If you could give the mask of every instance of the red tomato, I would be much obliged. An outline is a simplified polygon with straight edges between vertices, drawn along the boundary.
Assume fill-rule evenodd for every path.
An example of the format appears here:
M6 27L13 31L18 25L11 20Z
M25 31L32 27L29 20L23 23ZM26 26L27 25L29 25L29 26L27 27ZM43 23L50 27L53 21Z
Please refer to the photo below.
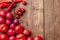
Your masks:
M16 25L14 29L17 34L24 32L23 31L23 26L19 25L17 25L17 27Z
M5 24L1 24L0 27L0 32L4 33L8 31L8 26Z
M6 14L6 18L8 19L12 19L13 16L11 12L10 12Z
M6 12L2 10L0 10L0 17L5 17L6 16Z
M33 39L36 40L43 40L41 36L37 36Z
M0 24L1 24L5 23L5 19L1 17L0 18Z
M22 2L22 0L14 0L17 2Z
M0 3L4 5L2 6L7 8L8 6L9 8L9 4L5 2Z
M33 40L33 38L31 36L26 39L28 40Z
M0 34L0 40L8 40L8 36L5 34Z
M22 4L25 5L27 4L26 1L23 1Z
M11 36L15 34L15 31L13 29L9 29L7 33L10 37Z
M16 36L16 40L26 40L26 38L24 34L19 34Z
M0 8L3 8L3 4L0 3Z
M15 36L11 36L10 35L9 40L16 40Z
M28 36L29 34L30 36L30 31L28 30L24 30L23 33L24 34Z

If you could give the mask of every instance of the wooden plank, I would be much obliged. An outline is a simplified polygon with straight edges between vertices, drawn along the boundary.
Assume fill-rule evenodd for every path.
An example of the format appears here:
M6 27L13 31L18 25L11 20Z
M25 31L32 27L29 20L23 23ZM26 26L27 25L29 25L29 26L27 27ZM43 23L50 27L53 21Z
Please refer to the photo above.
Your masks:
M55 28L55 40L60 40L60 0L54 0L54 11L56 23Z
M45 17L45 40L60 40L60 0L44 0L44 5Z
M54 32L55 29L54 29L56 25L55 26L56 23L55 18L56 20L55 15L56 14L52 11L54 11L53 6L53 0L44 0L44 7L45 19L45 40L56 40L54 39L55 37L55 32L54 34L55 30Z
M18 7L21 7L26 9L26 11L24 15L19 19L21 24L23 25L25 29L27 29L31 30L32 34L32 36L41 35L43 38L43 0L24 0L27 1L27 5L25 6L23 6L20 2L15 9L16 11Z

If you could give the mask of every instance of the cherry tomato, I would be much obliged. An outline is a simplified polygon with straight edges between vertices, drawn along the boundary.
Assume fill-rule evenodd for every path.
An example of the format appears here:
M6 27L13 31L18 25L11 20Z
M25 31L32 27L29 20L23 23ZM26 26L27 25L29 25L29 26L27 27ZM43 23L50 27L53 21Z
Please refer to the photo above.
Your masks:
M2 10L0 10L0 17L5 17L6 16L6 12Z
M13 16L11 12L10 12L6 14L6 18L8 19L12 19Z
M7 32L8 35L11 36L15 34L15 31L13 29L9 29Z
M23 33L24 34L28 36L29 34L30 36L30 31L28 30L24 30Z
M19 25L17 25L17 27L16 25L14 29L17 34L24 32L23 31L23 26Z
M34 39L30 36L26 39L28 40L32 40Z
M3 8L3 4L0 4L0 8Z
M8 31L8 26L5 24L1 24L0 27L0 32L4 33Z
M6 8L9 7L9 4L5 2L2 2L4 8L5 6Z
M23 1L22 4L25 5L27 4L26 1Z
M22 2L22 0L14 0L17 2Z
M5 23L5 19L1 17L0 18L0 24L1 24Z
M10 35L9 40L16 40L15 36L11 36Z
M26 40L26 38L24 34L20 34L16 35L16 40Z
M43 40L41 36L37 36L33 39L36 40Z
M8 40L8 36L5 34L0 34L0 40Z

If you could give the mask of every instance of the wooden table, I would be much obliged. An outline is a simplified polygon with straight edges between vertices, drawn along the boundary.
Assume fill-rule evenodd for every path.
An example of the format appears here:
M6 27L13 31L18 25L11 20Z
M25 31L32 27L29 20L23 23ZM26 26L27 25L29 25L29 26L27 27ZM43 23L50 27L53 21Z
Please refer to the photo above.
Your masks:
M60 40L60 0L25 0L27 1L27 5L25 6L20 3L18 3L16 8L14 9L13 10L13 14L15 10L16 11L17 8L20 7L27 9L26 10L26 11L22 17L21 15L21 18L19 20L21 24L22 25L23 25L25 29L27 29L31 30L32 35L33 37L37 35L38 35L42 36L44 40Z

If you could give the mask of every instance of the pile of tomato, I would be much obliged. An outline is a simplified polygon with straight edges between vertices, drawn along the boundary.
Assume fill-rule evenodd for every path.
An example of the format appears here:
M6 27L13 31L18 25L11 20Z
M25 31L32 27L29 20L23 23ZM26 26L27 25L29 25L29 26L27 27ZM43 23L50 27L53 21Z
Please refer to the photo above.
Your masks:
M16 19L14 19L14 17L12 13L7 11L1 10L0 11L0 40L43 40L41 36L35 36L34 39L31 35L31 34L30 30L24 29L22 25L19 24L19 19L21 15L22 17L22 15L25 11L25 9L23 8L18 8L16 12L14 13L16 16L15 15ZM0 8L3 9L1 8L5 8L9 7L10 5L10 3L2 2L0 2ZM22 2L23 5L26 5L27 4L26 1L20 1L18 2ZM14 5L11 7L15 7L15 3ZM8 8L8 9L9 9L10 8Z

